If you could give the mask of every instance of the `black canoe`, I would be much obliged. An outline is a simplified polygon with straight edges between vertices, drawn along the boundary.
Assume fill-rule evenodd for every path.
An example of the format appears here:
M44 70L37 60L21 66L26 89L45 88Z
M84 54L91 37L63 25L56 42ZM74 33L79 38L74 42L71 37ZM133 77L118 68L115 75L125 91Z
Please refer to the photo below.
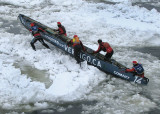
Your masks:
M113 59L109 60L110 61L105 61L104 59L104 55L103 55L99 53L95 55L93 54L88 53L87 51L85 52L82 51L79 56L80 56L81 60L83 60L87 61L87 63L96 67L102 71L108 74L114 75L116 77L133 82L144 85L147 85L149 81L149 79L145 77L143 78L136 76L132 73L126 73L125 70L127 68ZM74 50L72 47L68 47L67 44L67 43L70 39L70 38L56 34L58 33L54 31L55 30L42 24L41 23L34 20L24 15L20 14L19 14L18 18L24 27L29 30L30 28L30 23L34 22L37 26L42 28L47 32L41 32L43 39L57 47L64 51L72 56L73 56ZM94 51L93 50L85 46L86 49L92 51Z

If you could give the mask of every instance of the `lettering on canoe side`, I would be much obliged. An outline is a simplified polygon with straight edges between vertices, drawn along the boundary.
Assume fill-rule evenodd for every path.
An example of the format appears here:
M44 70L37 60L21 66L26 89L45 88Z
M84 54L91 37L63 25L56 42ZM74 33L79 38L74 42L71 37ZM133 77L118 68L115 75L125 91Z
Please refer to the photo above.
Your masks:
M69 48L66 44L62 43L55 39L47 35L43 34L41 35L43 36L49 40L56 45L60 47L65 51L73 55L74 53L74 49L70 47ZM80 58L94 65L94 66L101 67L102 67L101 62L97 59L95 59L90 56L83 53L80 53Z
M131 78L123 74L116 71L114 71L114 74L126 79L127 79Z

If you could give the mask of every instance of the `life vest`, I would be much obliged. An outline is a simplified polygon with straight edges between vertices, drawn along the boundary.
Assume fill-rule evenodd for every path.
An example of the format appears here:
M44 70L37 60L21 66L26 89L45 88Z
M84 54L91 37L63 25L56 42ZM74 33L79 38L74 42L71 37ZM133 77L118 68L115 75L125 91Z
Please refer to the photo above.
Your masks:
M35 36L36 38L36 36L40 36L39 30L37 26L33 26L32 28L31 26L31 30L34 37Z
M38 27L36 26L32 26L31 28L32 32L38 32Z
M76 37L72 39L73 45L73 47L77 45L80 45L80 41L78 37Z
M143 74L144 72L144 70L141 64L138 64L132 68L136 69L135 70L137 74Z
M111 47L109 44L110 43L104 42L102 42L102 46L104 46L105 49L101 48L104 50L102 51L107 51L107 53L111 53L113 49Z

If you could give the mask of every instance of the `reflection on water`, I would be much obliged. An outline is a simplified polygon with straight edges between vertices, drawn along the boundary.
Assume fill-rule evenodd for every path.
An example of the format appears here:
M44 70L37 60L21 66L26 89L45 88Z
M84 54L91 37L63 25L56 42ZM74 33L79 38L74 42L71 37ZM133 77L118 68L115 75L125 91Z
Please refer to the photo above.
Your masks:
M41 82L45 84L46 88L49 88L51 86L52 82L49 78L48 73L47 75L47 71L43 70L36 69L36 68L29 64L29 62L19 61L17 61L17 62L13 64L16 68L20 68L21 72L21 73L26 75L30 78L32 79L30 80L37 81Z

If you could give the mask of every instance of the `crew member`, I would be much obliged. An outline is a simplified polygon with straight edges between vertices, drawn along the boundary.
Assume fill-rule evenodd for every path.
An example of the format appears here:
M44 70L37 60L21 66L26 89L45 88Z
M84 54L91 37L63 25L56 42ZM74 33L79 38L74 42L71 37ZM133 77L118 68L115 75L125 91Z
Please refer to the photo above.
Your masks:
M35 42L40 41L42 45L43 45L47 48L48 48L50 47L46 44L41 36L40 32L46 32L41 28L39 28L33 23L30 24L31 27L30 32L32 32L32 34L34 37L31 42L32 43L30 43L34 51L35 50L36 52L36 49L34 45Z
M112 48L111 47L108 42L102 42L102 41L100 38L98 41L99 46L97 50L98 51L93 51L94 55L95 53L99 53L102 49L104 52L107 52L105 56L104 60L107 60L111 58L114 52Z
M133 61L133 68L131 69L126 69L126 72L130 72L135 73L133 74L141 77L144 78L144 70L143 66L139 63L136 62L138 61Z
M58 22L57 23L58 29L57 30L60 35L64 35L67 36L66 31L64 26L60 24L62 23Z
M80 53L82 49L85 51L85 49L81 41L80 41L78 36L76 35L74 35L73 39L72 39L66 44L69 45L71 44L74 49L74 56L78 64L81 62L79 56Z

